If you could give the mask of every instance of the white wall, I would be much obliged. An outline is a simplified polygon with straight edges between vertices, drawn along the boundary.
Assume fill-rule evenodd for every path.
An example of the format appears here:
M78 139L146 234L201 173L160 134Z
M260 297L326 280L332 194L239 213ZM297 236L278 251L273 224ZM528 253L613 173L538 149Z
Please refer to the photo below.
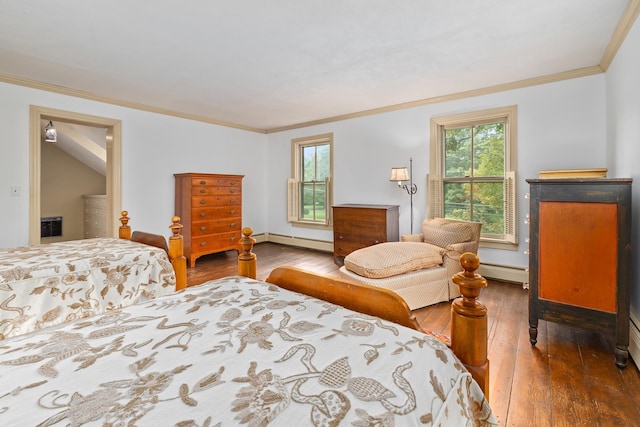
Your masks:
M11 247L29 244L29 104L122 120L122 208L130 212L132 228L167 235L171 234L168 228L174 212L174 173L191 172L243 174L243 224L252 226L257 234L266 231L266 217L267 195L265 188L267 165L264 160L267 156L266 135L151 113L4 83L0 83L0 145L2 152L0 159L0 223L5 224L0 235L0 247ZM22 189L20 197L10 197L10 186L18 186Z
M632 185L632 252L633 280L631 288L631 308L637 318L640 313L640 287L638 283L640 259L640 229L639 213L640 208L640 82L638 78L640 71L640 22L636 21L617 54L606 75L607 105L607 131L609 167L614 169L618 176L631 177L634 181Z
M524 195L528 188L525 178L535 178L540 169L602 167L606 165L605 130L605 75L587 77L467 99L424 106L267 135L260 134L110 105L13 85L0 83L0 110L3 154L0 158L0 222L10 225L0 237L0 248L28 244L29 135L28 112L31 104L122 120L123 148L123 208L129 210L133 228L165 234L173 211L173 173L185 172L244 173L243 224L252 226L257 234L266 231L284 235L332 241L332 232L291 227L286 220L286 180L290 174L291 138L334 132L334 203L362 203L397 204L401 206L401 233L409 233L409 196L388 181L391 166L408 166L410 156L414 159L414 179L419 191L414 198L414 231L426 214L425 179L429 166L429 117L514 104L518 105L519 171L518 183L520 242L519 251L481 249L480 255L483 262L520 267L527 266L527 257L524 253L528 231L523 218L528 208ZM9 197L10 186L21 186L21 197Z
M414 232L418 231L420 222L426 215L426 198L425 179L429 169L429 117L516 104L518 108L518 183L520 247L518 251L480 249L480 259L487 263L521 267L527 266L529 260L524 252L528 230L523 220L529 206L523 195L528 191L527 178L536 178L539 170L606 167L605 126L605 75L597 75L467 99L423 106L419 107L277 133L269 135L269 209L268 228L270 232L291 236L312 238L332 241L331 231L309 230L292 227L286 220L286 180L290 174L290 139L330 132L334 132L334 204L357 203L400 204L400 234L408 233L410 227L409 196L388 181L391 167L408 166L409 158L413 157L414 182L418 185L418 192L414 199Z

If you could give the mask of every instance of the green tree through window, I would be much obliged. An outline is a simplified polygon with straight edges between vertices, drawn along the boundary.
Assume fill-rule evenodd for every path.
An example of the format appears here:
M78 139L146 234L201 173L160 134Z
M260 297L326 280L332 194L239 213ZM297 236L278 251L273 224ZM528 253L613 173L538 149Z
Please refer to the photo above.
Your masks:
M300 138L292 140L292 177L288 181L288 220L298 226L328 228L331 223L330 213L332 196L331 178L332 172L332 160L333 134L325 134L311 137Z
M503 248L517 248L517 199L516 194L517 136L517 106L513 105L430 118L430 166L428 190L428 218L441 217L482 222L481 244L488 247Z
M444 201L444 217L449 218L483 222L483 233L502 234L504 229L504 202L505 146L504 123L495 123L447 129L444 130L445 150L445 173L443 179Z
M303 152L301 189L302 193L300 210L302 219L307 220L324 222L326 218L326 178L330 176L330 149L328 144L309 145L302 147Z

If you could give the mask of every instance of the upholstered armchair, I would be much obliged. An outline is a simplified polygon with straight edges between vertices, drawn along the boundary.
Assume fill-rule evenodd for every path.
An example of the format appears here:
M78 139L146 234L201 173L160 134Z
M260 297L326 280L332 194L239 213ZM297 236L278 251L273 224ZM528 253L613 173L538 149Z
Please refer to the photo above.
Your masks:
M451 279L453 275L463 270L459 262L460 255L466 252L477 254L482 223L439 218L424 221L421 226L421 233L401 236L401 242L386 242L360 249L346 256L343 265L339 270L339 275L353 281L386 288L398 293L407 303L412 310L444 301L450 300L460 295L458 287Z

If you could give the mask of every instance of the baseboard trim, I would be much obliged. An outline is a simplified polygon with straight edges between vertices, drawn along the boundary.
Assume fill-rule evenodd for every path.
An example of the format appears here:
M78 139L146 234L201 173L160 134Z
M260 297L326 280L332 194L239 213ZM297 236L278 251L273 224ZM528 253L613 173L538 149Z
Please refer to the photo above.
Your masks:
M333 242L310 239L281 235L267 232L263 234L265 239L264 241L282 244L292 246L329 252L333 252Z

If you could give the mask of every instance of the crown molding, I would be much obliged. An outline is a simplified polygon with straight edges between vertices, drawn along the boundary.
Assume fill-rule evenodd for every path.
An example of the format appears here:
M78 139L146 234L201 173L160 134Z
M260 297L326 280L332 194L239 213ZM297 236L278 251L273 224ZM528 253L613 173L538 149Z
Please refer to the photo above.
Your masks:
M607 71L616 54L640 13L640 0L630 0L622 16L600 61L600 66L605 73Z
M538 77L507 83L451 94L429 98L383 107L352 113L281 127L266 130L266 134L279 132L333 122L363 117L371 115L411 108L432 104L468 98L511 90L544 84L603 73L602 68L597 65L579 69Z
M216 120L211 118L156 107L138 103L116 99L66 87L13 76L0 74L0 82L2 82L60 94L85 99L109 104L144 111L170 116L202 122L259 133L266 133L265 130L228 122Z

